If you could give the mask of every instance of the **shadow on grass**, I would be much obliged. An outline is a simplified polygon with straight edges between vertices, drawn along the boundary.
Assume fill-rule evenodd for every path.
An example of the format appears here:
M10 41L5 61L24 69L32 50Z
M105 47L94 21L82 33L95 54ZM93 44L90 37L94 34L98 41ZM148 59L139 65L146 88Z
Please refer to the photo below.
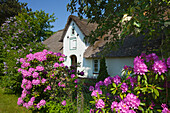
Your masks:
M21 107L17 105L18 98L19 97L13 94L8 94L4 93L4 91L1 87L0 89L0 113L32 113L32 111L28 110L25 108Z

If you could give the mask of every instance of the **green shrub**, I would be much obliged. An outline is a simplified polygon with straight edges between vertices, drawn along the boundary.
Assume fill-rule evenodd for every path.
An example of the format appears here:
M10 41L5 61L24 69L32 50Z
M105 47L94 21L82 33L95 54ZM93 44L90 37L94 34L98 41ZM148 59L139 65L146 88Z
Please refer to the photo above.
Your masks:
M105 57L102 57L100 60L100 67L99 74L97 78L97 81L104 81L105 78L109 77L109 75L107 71L107 65L106 67Z

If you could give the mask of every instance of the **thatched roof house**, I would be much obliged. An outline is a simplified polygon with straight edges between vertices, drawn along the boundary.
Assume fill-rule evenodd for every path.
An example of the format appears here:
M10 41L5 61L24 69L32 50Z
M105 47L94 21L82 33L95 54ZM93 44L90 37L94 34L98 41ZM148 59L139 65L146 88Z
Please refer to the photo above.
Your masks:
M80 63L80 67L77 68L80 70L84 70L85 72L86 77L93 77L98 75L99 69L99 65L100 63L98 58L99 58L101 54L100 54L106 42L102 39L97 40L94 45L89 45L84 43L84 37L90 35L91 31L96 29L97 25L98 24L92 23L88 23L88 19L81 19L81 21L78 17L71 15L70 15L64 29L56 32L56 33L43 42L49 49L51 51L56 52L60 52L66 55L67 57L65 64L69 66L69 65L73 65L79 63ZM115 74L119 74L124 65L133 65L133 58L136 56L142 54L140 53L144 51L146 52L159 48L160 44L160 40L153 40L150 44L146 45L142 44L145 40L143 35L140 36L136 38L132 36L127 36L125 39L123 44L119 49L110 51L109 53L105 54L106 58L106 64L108 68L108 72L110 75Z

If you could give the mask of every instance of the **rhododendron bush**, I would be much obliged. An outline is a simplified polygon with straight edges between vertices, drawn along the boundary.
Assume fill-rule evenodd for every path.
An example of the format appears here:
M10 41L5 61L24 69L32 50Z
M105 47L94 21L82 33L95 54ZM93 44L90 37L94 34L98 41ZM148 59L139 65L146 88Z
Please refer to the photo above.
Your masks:
M158 56L153 53L148 55L145 54L141 54L141 56L137 56L134 60L134 67L126 66L125 64L123 74L121 77L117 75L113 77L109 77L104 80L105 81L100 81L94 86L96 87L90 86L89 89L91 92L91 96L93 97L93 101L90 102L93 106L89 113L97 113L101 112L102 113L107 112L126 113L130 113L147 112L151 113L155 112L170 113L168 109L170 98L169 100L168 95L170 91L168 91L168 81L170 76L170 72L168 70L170 67L170 56L166 61L165 59L161 60L159 60Z
M45 110L45 106L47 102L53 101L57 103L59 103L63 106L67 105L65 100L67 96L71 102L73 102L72 98L73 98L71 94L76 91L77 83L76 67L72 66L69 68L63 64L65 55L64 55L60 53L54 53L50 51L44 50L42 52L38 52L33 54L31 53L27 55L26 54L26 58L20 58L21 68L18 69L18 72L22 74L21 75L23 78L21 86L23 90L21 95L22 96L18 98L18 100L17 104L33 110L36 111L41 110L41 111Z

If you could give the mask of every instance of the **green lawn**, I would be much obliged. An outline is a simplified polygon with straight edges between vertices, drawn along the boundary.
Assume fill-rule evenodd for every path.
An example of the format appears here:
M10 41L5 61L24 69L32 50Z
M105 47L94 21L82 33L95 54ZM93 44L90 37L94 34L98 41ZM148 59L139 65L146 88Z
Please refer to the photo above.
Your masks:
M0 88L0 113L31 113L33 112L29 111L26 109L22 107L19 107L17 104L18 97L16 95L12 94L5 94L4 95L3 90L4 89Z

